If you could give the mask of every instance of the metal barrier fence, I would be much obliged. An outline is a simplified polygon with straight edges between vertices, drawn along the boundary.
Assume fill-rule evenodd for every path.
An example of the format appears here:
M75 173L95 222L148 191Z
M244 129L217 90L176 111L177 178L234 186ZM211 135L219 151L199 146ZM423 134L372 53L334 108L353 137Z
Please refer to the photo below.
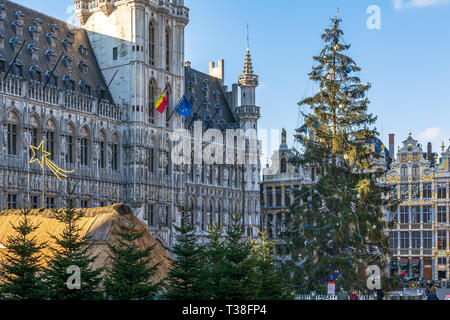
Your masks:
M300 300L298 301L305 300L326 300L330 301L333 300L337 300L337 296L333 296L317 295L298 295L295 300ZM362 296L358 296L358 300L376 300L376 297L371 295L360 295Z
M427 300L426 295L422 293L414 294L406 294L402 292L393 292L389 295L385 295L385 300ZM328 301L337 300L337 296L315 295L297 295L295 300L304 301L320 300L324 300ZM374 295L358 295L358 300L363 301L370 301L377 300L377 297Z

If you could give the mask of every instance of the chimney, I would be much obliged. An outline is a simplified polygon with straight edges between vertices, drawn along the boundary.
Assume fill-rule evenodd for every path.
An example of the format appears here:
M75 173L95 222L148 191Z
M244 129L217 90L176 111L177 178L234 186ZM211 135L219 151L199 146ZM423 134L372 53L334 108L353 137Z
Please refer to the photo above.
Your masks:
M430 142L428 142L427 151L427 156L428 160L431 160L429 161L433 160L432 157L432 143Z
M222 80L222 85L224 82L224 61L223 59L219 59L218 61L218 65L216 67L214 62L210 62L209 65L209 75L217 78L221 80Z
M389 137L389 155L392 160L394 160L395 152L395 134L390 134Z

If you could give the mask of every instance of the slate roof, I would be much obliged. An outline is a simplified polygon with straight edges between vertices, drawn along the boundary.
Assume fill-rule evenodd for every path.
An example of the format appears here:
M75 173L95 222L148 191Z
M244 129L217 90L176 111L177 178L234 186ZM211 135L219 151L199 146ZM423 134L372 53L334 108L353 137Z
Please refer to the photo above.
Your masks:
M0 60L4 61L6 71L24 42L26 42L18 55L17 64L22 66L21 77L28 80L38 80L40 72L41 82L46 83L46 75L50 74L61 55L61 59L54 73L57 77L57 86L61 89L69 89L82 93L89 94L98 98L102 95L107 100L112 101L111 95L107 92L100 93L108 87L99 67L94 53L91 47L89 39L85 30L71 25L65 22L9 1L0 0ZM20 67L15 67L10 70L12 74L20 75Z
M235 129L239 128L238 122L233 114L232 109L227 99L220 80L219 79L204 73L198 71L190 67L185 67L185 89L186 97L194 107L189 118L186 122L188 126L193 121L203 121L203 131L207 128L213 128L221 130L225 130L231 128Z

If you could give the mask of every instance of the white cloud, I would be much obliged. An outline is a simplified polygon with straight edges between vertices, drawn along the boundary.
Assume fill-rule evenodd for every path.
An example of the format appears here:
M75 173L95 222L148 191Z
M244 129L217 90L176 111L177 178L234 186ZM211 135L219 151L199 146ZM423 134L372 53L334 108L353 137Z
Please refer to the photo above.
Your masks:
M397 10L401 10L407 8L423 8L433 6L437 6L441 5L450 4L450 0L393 0L394 8Z
M425 147L429 141L433 143L433 149L436 150L440 150L440 146L441 146L443 141L447 146L448 144L448 140L449 136L447 132L443 128L437 127L433 127L427 129L423 132L418 135L418 140L420 140Z

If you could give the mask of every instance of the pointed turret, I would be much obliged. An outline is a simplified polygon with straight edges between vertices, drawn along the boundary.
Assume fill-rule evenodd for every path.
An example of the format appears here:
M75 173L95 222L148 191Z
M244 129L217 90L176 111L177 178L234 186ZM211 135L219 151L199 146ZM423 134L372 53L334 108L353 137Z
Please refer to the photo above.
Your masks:
M239 76L239 84L242 88L243 86L247 87L251 87L256 88L258 85L258 76L253 73L253 67L249 46L247 43L247 48L244 66L243 74Z

